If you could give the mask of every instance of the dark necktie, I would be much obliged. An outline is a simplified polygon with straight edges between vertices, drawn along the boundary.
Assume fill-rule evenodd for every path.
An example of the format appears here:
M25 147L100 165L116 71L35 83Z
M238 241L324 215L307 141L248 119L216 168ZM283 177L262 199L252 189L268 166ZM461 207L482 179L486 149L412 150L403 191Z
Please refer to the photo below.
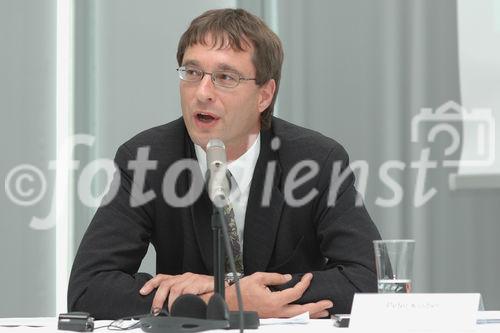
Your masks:
M237 273L243 273L243 258L237 228L234 211L232 206L230 202L228 205L224 206L223 211L224 211L224 215L228 224L228 233L231 246L234 255L235 265ZM226 272L231 272L229 265L229 261L226 255ZM237 186L235 181L232 179L232 184Z

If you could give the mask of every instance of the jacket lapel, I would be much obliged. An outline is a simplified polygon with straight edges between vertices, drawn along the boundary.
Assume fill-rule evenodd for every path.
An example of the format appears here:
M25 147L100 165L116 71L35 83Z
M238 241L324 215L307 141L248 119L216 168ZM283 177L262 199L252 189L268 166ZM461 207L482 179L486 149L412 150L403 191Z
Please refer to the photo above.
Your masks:
M243 252L244 268L245 274L251 274L260 271L265 271L272 255L284 202L284 197L279 189L281 176L281 170L278 162L277 153L271 150L271 131L261 131L261 147L259 157L254 172L250 189L245 218L244 241ZM274 177L267 170L273 160L275 167ZM266 206L261 203L266 196L270 199ZM272 181L270 188L265 183Z
M213 260L212 237L211 221L212 211L212 204L205 189L199 198L191 207L194 229L202 259L209 273L213 274Z

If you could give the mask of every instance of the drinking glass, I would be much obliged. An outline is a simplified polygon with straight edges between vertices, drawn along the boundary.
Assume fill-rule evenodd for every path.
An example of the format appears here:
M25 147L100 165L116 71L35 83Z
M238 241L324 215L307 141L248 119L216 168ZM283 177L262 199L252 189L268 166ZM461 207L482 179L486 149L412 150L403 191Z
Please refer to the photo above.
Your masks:
M410 293L412 289L413 260L415 243L415 240L375 240L374 245L378 285L378 293Z

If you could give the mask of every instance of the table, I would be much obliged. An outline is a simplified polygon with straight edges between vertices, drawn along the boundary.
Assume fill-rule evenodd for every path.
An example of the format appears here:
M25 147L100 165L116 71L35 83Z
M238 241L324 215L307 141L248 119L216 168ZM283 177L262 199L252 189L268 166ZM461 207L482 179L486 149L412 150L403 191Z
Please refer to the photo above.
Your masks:
M33 333L53 333L70 332L68 331L57 331L57 318L0 318L0 333L9 332L16 333L20 332ZM307 324L267 324L263 323L258 330L248 330L245 332L279 332L279 333L311 332L318 333L335 331L340 332L354 332L347 328L338 328L333 325L333 321L328 319L311 319ZM500 333L500 323L479 324L474 332L483 333ZM482 311L478 313L478 319L489 319L493 318L500 319L500 311ZM112 321L95 321L95 328L107 325ZM115 330L109 330L105 328L94 330L98 333L105 332L118 332ZM122 332L138 333L143 331L139 328L132 330ZM238 332L238 330L214 330L213 332ZM6 327L6 325L21 325L14 327Z

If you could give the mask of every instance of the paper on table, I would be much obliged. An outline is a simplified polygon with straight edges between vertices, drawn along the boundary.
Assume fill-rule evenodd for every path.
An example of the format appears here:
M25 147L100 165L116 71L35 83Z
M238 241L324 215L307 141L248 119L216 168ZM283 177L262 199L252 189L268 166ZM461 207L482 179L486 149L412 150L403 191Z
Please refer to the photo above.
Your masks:
M500 311L479 311L478 313L477 320L477 324L500 324Z
M288 318L278 318L260 319L260 324L263 325L274 325L295 324L305 324L309 323L310 318L309 316L309 312L306 312L301 314L294 317Z

